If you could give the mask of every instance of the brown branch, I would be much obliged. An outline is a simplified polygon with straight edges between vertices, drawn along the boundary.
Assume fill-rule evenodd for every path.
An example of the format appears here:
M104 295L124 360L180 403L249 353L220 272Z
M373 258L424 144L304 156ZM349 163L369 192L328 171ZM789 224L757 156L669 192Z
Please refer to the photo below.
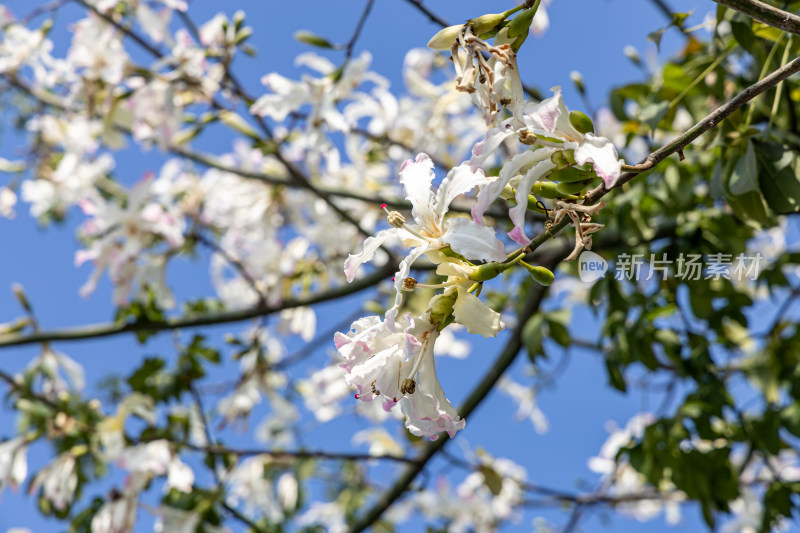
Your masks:
M421 0L405 0L410 4L422 13L432 22L441 26L446 27L450 25L443 19L424 6Z
M415 458L395 455L374 455L366 453L332 452L321 450L307 450L281 451L258 449L241 449L218 445L204 446L199 446L183 443L182 445L191 450L216 455L234 455L238 457L249 457L262 455L277 459L312 459L358 461L381 460L410 464L415 464L419 460Z
M349 61L352 56L355 45L356 44L374 3L374 0L367 0L366 5L358 21L352 36L346 45L345 50L345 62Z
M785 79L800 71L800 56L747 88L733 98L725 104L720 106L691 128L670 143L650 154L643 162L636 165L623 165L623 170L627 171L617 181L611 189L605 189L603 184L586 194L585 204L589 205L595 203L610 190L619 188L637 175L650 169L674 153L682 154L682 150L702 134L716 126L723 120L746 103L762 93L773 87Z
M260 305L240 310L230 311L210 315L184 316L151 322L117 323L97 324L65 329L33 332L29 334L0 336L0 347L26 345L54 341L69 341L98 338L120 334L145 331L154 332L187 327L196 327L237 322L276 313L288 309L311 305L340 298L371 287L394 273L396 267L391 261L387 263L368 275L350 284L340 286L308 297L284 300L281 304L265 306Z
M752 18L770 26L780 29L787 32L800 35L800 17L791 13L782 10L758 0L714 0L715 2L738 11Z

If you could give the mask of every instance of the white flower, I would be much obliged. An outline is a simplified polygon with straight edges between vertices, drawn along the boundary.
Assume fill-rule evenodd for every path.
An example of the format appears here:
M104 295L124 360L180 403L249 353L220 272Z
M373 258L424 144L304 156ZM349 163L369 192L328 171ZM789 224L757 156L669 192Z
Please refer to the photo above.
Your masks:
M5 486L10 486L15 491L25 479L28 471L26 453L27 455L28 442L25 437L21 436L0 443L0 493Z
M436 376L433 350L438 333L437 328L422 318L405 317L398 323L387 323L376 317L366 317L355 322L348 336L338 332L335 337L336 346L345 361L342 366L348 372L345 378L348 384L357 388L356 400L367 401L380 398L386 411L391 410L395 404L400 403L402 412L406 415L406 426L414 435L430 437L433 441L445 430L451 437L466 424L447 399Z
M300 527L305 527L319 524L324 526L327 533L344 533L348 531L348 527L345 518L344 510L341 505L336 502L321 502L317 501L312 503L309 509L304 513L295 519L295 524Z
M516 205L510 209L509 214L516 227L508 235L520 244L526 244L530 241L525 234L524 225L528 196L534 183L543 178L556 167L550 157L559 150L573 150L576 163L580 165L592 163L594 170L605 182L606 187L612 187L621 174L621 162L613 143L607 139L590 133L582 134L570 122L569 111L564 104L560 87L553 87L554 96L535 104L527 104L521 123L514 117L488 132L483 140L474 146L469 165L475 172L489 159L506 139L523 132L537 136L537 143L532 150L527 150L512 158L505 164L498 177L482 186L478 196L478 201L472 212L475 222L482 222L484 212L510 182L516 186Z
M403 448L384 428L373 428L360 431L354 434L351 440L354 445L365 444L369 444L369 455L384 456L388 455L401 456L405 455Z
M536 403L536 390L532 387L527 387L515 382L509 378L502 376L498 384L500 390L510 396L519 407L514 417L519 420L527 418L531 421L537 433L542 434L547 432L549 428L547 419Z
M42 387L46 395L53 395L70 390L81 392L85 386L85 375L83 367L76 361L65 354L51 348L49 344L45 344L41 354L30 362L27 367L28 371L34 370L41 373L43 382Z
M13 189L6 187L0 187L0 216L9 219L14 219L16 215L14 208L17 202L17 196Z
M65 510L72 502L78 482L78 478L76 470L76 457L71 453L67 452L61 454L51 463L37 474L30 485L29 492L34 493L41 488L44 498L50 501L57 510Z
M285 472L279 477L276 485L278 496L281 506L285 511L290 512L296 508L298 500L298 483L296 478L291 472Z
M465 218L455 218L445 219L450 203L458 196L488 182L482 171L472 171L465 163L451 170L435 193L430 187L434 178L433 163L426 154L419 154L414 161L408 160L401 166L400 181L404 185L406 197L412 205L413 225L397 220L396 227L382 231L366 240L361 253L349 256L345 264L345 271L348 281L352 281L361 264L371 260L382 244L390 238L401 238L406 245L413 248L402 263L395 278L398 285L407 276L414 261L424 253L440 249L449 245L452 250L468 259L491 261L504 261L505 255L502 243L496 238L494 230Z
M162 439L129 448L123 451L118 461L119 466L134 474L151 475L156 476L167 475L167 482L165 486L165 491L174 488L183 492L190 492L194 481L194 474L191 468L180 460L178 456L172 452L169 441Z
M266 467L270 460L268 456L254 456L238 463L228 475L226 479L228 489L226 502L230 505L235 507L244 502L245 511L249 513L260 512L271 521L276 522L282 521L284 515L274 488L273 482L265 476Z
M300 380L297 385L297 389L303 397L306 406L320 422L327 422L339 415L341 411L340 401L351 394L351 390L345 381L345 370L338 365L332 365L316 371L308 379Z
M201 522L202 518L201 515L194 511L187 511L164 505L160 505L156 511L156 519L154 525L154 533L194 533Z

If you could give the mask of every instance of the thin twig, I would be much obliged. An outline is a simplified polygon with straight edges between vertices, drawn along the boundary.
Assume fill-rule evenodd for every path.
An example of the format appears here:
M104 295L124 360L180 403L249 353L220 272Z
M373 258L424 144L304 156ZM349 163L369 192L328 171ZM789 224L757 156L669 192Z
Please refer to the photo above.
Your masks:
M423 4L421 0L405 0L426 16L431 21L443 27L449 26L449 24L443 19L431 11L425 6Z
M349 61L352 56L355 45L360 35L365 23L374 4L374 0L368 0L366 5L358 21L352 36L346 45L345 50L345 62Z

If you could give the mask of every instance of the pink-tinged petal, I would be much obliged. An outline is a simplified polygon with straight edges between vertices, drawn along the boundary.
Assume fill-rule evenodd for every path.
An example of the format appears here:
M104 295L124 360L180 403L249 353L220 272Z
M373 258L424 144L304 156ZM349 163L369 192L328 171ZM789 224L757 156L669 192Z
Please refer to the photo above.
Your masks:
M579 166L591 161L595 171L604 181L606 188L612 187L619 177L621 173L621 163L615 147L610 140L587 133L582 144L575 151L575 159Z
M524 233L525 217L527 210L527 204L529 195L533 184L543 177L556 166L549 158L540 161L532 166L523 177L518 185L515 198L516 205L509 210L509 216L514 224L516 229L509 233L509 236L517 242L524 245L528 244L529 240ZM519 239L526 239L524 242Z
M524 247L530 243L531 239L526 236L523 229L519 227L514 227L509 233L508 231L508 236L513 240Z
M441 218L446 213L451 202L458 196L466 193L478 186L483 185L489 182L482 169L472 170L470 166L465 162L450 171L439 187L436 197L436 209L437 213Z
M501 321L498 313L487 306L474 295L468 292L466 288L458 285L458 296L453 309L453 314L457 323L464 325L469 333L478 334L488 337L493 337L505 327Z
M431 186L434 176L432 159L424 153L420 153L413 161L409 159L402 164L399 174L399 180L404 185L405 195L412 205L412 214L419 225L428 228L435 227L436 223Z
M527 114L535 126L549 132L553 132L556 128L557 122L562 113L559 95L548 98L534 105L527 110Z
M502 126L488 131L485 138L474 145L472 152L472 156L469 162L469 166L473 171L477 171L485 162L488 158L492 156L503 141L516 133L508 123L507 126Z
M553 96L531 107L526 111L535 126L569 140L580 142L584 136L571 124L569 117L569 111L564 103L561 91L561 86L552 87Z
M381 231L373 237L369 237L364 241L362 253L356 254L350 254L344 265L344 271L348 282L352 282L361 264L370 261L383 243L388 239L397 235L399 231L396 227Z
M446 244L450 245L453 251L470 259L479 259L485 261L502 261L506 259L503 243L496 238L494 229L489 227L477 224L469 219L460 217L450 219L447 224L447 230L440 240Z
M395 294L396 294L394 306L388 310L385 315L386 327L391 331L395 331L395 325L399 308L402 303L404 293L402 289L403 280L410 275L412 265L419 257L429 250L429 246L420 246L411 250L407 256L400 262L398 270L395 275L394 280Z
M472 214L474 221L482 225L484 213L495 199L500 195L505 187L513 177L517 176L522 170L543 160L548 159L558 149L552 148L541 148L536 150L528 150L514 156L503 166L497 179L489 182L480 189L476 205L472 209Z
M432 330L428 337L428 344L425 351L416 356L422 358L419 370L419 377L415 392L404 396L400 399L401 409L406 416L406 425L411 433L418 436L424 436L434 440L438 439L440 433L447 432L450 437L454 437L457 431L465 428L465 421L458 414L456 410L446 397L436 374L433 350L433 344L438 333Z

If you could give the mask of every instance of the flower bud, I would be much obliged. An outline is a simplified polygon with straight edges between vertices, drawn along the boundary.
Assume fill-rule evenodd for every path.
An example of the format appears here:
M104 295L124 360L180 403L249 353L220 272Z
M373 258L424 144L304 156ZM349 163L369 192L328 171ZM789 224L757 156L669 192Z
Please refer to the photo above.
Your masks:
M427 44L428 48L439 50L450 50L450 49L457 38L464 25L453 25L445 28L436 33Z
M570 71L570 77L577 90L581 95L585 94L585 88L582 76L580 72L576 71Z
M578 167L569 167L561 169L557 169L553 171L548 175L548 179L557 182L565 183L580 182L585 181L592 178L592 170Z
M479 36L485 33L490 32L505 20L505 15L501 13L499 14L487 14L470 20L467 24L471 25L474 34Z
M527 35L539 6L540 2L536 2L532 7L524 10L512 19L509 25L508 37L516 37L524 35Z
M469 279L473 281L481 282L493 279L506 270L507 270L514 265L501 263L492 262L479 266L476 271L469 275Z
M534 195L544 197L542 198L554 199L562 197L556 190L556 183L552 182L539 181L539 182L534 183L531 190Z
M545 286L551 285L554 280L554 274L548 268L541 266L533 266L522 261L519 261L521 265L526 268L533 279L538 283Z
M431 299L429 308L430 318L430 322L433 324L442 324L452 315L453 307L457 298L457 291L451 291L451 292L438 295Z

